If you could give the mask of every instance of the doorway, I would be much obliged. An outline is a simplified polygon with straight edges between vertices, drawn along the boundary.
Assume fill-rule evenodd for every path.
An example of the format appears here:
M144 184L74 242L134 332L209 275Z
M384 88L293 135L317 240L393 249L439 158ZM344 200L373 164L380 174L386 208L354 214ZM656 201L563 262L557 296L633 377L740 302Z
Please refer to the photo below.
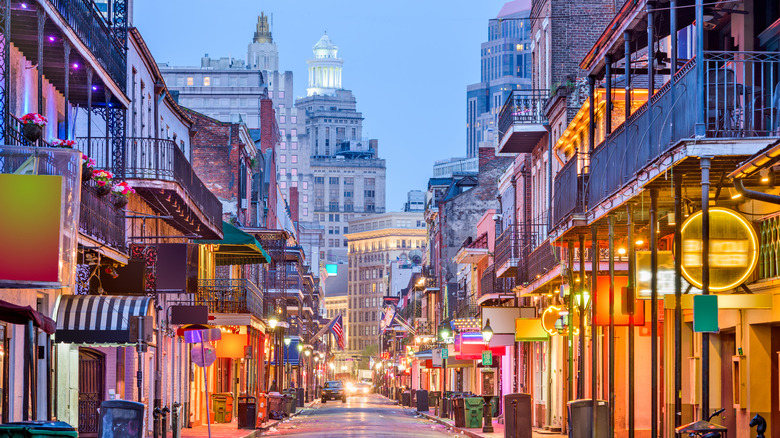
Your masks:
M79 437L97 437L99 420L98 409L104 399L105 365L105 358L103 354L95 350L84 348L79 348L79 382L78 429Z

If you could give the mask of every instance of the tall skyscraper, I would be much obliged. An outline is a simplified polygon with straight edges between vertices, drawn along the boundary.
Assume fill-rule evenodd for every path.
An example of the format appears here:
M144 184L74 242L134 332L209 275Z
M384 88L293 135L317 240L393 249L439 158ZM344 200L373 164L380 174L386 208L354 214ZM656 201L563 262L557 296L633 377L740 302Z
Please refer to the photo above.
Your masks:
M532 76L531 27L530 16L531 0L514 0L504 4L496 19L489 20L488 41L481 44L481 82L467 86L467 158L477 157L480 142L494 142L497 137L497 122L501 107L513 90L530 89Z
M304 163L300 161L297 171L299 175L311 176L312 180L303 183L312 191L301 197L301 208L314 214L313 221L317 221L325 228L323 260L330 263L347 260L347 240L345 236L349 231L348 221L369 214L385 212L386 162L378 157L379 141L374 139L368 140L362 138L362 113L358 112L356 99L351 91L343 89L341 78L343 60L338 57L338 48L325 33L313 47L314 58L307 61L309 74L307 96L296 101L297 112L304 118L306 148L311 154Z

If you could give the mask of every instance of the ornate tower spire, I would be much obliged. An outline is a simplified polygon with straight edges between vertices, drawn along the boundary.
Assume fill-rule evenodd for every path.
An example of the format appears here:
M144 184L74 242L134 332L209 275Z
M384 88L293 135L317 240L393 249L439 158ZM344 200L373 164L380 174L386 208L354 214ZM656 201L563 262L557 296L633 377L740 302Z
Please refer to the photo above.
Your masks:
M343 88L341 83L343 59L338 58L338 47L332 42L327 34L324 34L317 43L313 46L314 58L307 61L309 72L309 76L307 92L309 96L317 94L322 95L331 95L335 94L336 90Z
M256 29L253 40L254 43L272 43L273 39L268 22L268 17L262 11L261 14L258 18Z

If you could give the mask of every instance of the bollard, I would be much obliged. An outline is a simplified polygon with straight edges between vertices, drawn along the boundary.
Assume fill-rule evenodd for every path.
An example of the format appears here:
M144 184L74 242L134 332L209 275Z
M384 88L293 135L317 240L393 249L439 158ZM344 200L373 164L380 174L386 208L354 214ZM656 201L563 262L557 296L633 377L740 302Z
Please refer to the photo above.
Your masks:
M179 419L179 410L182 405L178 402L174 402L173 406L172 419L172 434L173 438L180 438Z
M162 427L161 425L162 432L162 436L163 438L167 438L167 416L170 411L170 410L167 405L162 409L161 413L162 417Z
M517 421L517 399L513 399L512 401L513 411L513 420L515 428L515 433L514 437L519 437L519 421Z
M153 419L155 427L153 427L153 434L154 438L158 438L160 436L159 425L159 420L161 413L161 411L159 407L155 407L153 411Z

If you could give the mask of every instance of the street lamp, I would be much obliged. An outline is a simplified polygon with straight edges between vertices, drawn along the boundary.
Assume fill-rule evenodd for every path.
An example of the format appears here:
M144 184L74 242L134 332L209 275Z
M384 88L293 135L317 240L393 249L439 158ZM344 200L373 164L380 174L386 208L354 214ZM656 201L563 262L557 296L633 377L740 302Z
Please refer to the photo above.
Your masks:
M285 361L284 365L286 374L287 386L289 388L290 379L289 362L290 364L289 357L289 346L291 342L291 338L289 337L285 337L284 339L284 343L286 348Z
M449 418L447 410L445 408L445 399L447 376L447 359L442 356L442 389L440 409L439 413L441 418ZM440 331L440 336L445 349L448 348L446 344L452 340L452 333L448 328L444 327Z
M488 394L483 395L485 402L485 407L484 424L482 430L485 433L493 433L494 429L492 425L492 408L491 403L492 395ZM492 338L494 333L488 317L485 325L482 330L483 342L484 340L486 351L489 347L489 343Z
M275 329L279 321L276 317L271 317L268 321L269 325L272 330Z

